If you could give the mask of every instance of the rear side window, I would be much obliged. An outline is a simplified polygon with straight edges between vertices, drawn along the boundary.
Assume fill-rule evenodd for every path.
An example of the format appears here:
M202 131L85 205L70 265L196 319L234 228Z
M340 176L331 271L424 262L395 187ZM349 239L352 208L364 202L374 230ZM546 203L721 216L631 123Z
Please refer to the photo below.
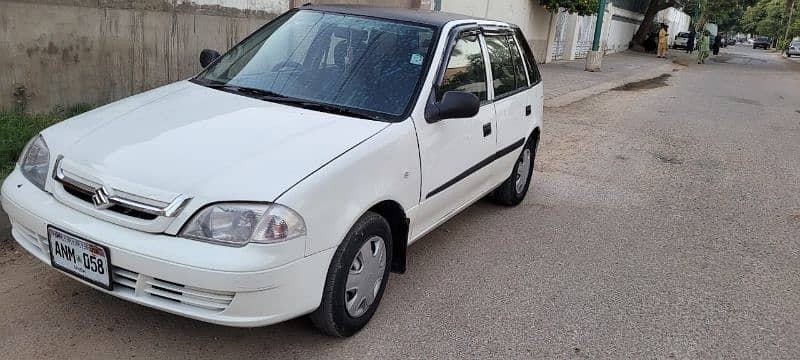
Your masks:
M525 59L525 64L528 72L528 76L530 80L530 85L533 86L537 84L541 81L541 76L538 69L536 61L531 50L520 29L516 27L515 32L516 37L522 51L522 53Z
M485 37L487 47L490 59L493 78L494 95L496 99L517 89L517 83L518 79L515 66L506 35L490 35Z
M525 88L528 86L527 73L526 75L527 70L521 57L519 48L513 35L508 35L507 38L515 70L516 85L516 89Z
M454 90L469 92L474 94L482 101L487 100L487 80L485 64L477 32L465 33L460 35L453 48L443 76L439 91L437 93L437 100L441 100L441 98L445 92Z

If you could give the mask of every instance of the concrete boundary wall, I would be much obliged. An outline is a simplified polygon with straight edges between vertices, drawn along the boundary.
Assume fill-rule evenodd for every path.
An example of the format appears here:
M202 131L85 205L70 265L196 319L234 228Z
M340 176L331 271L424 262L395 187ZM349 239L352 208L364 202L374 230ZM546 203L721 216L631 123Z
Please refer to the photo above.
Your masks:
M186 78L201 70L198 59L202 48L213 48L224 51L254 30L290 7L287 0L270 2L273 6L256 9L241 9L216 5L196 5L181 1L84 1L76 0L42 1L0 1L0 69L0 109L10 109L20 97L12 95L16 87L23 86L25 91L26 111L47 111L58 105L71 105L79 103L103 104L171 82Z

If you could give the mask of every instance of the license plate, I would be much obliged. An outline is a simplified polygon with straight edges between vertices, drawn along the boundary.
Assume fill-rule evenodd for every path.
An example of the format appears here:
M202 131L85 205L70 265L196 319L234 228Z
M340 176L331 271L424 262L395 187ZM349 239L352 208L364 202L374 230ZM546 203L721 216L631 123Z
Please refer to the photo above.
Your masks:
M112 289L110 273L110 266L109 253L107 248L103 246L50 226L48 226L48 233L51 261L52 265L56 268L76 276L86 281L109 290Z

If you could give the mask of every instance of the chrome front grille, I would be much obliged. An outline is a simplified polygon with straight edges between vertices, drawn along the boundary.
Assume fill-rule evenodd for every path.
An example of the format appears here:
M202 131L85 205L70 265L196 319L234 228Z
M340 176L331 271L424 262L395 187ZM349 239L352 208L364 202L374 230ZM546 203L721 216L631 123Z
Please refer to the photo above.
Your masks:
M196 310L218 312L225 310L233 300L235 292L217 291L188 286L148 276L118 267L114 267L112 279L114 286L114 291L125 293L130 296L138 297L142 296L187 306Z
M180 212L192 198L181 194L168 201L164 201L138 195L105 185L97 181L93 180L62 167L63 156L59 156L56 162L53 173L53 179L62 185L64 191L98 210L107 210L138 219L147 220L153 220L159 217L165 217L169 218L177 216Z

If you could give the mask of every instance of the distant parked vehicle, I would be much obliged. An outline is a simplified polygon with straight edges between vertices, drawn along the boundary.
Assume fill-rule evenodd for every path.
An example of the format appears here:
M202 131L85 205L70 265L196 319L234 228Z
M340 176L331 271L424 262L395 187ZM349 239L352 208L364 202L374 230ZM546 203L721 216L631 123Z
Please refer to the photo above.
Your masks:
M737 42L735 38L729 38L726 40L727 44L728 45L736 45Z
M796 56L800 56L800 41L794 41L789 44L789 45L786 52L787 56L787 57Z
M754 39L752 47L754 49L759 48L763 48L764 50L768 50L771 46L771 42L769 38L765 37L761 36L763 37L758 37Z
M673 45L673 49L686 49L689 37L691 36L690 33L686 32L681 32L676 35Z

